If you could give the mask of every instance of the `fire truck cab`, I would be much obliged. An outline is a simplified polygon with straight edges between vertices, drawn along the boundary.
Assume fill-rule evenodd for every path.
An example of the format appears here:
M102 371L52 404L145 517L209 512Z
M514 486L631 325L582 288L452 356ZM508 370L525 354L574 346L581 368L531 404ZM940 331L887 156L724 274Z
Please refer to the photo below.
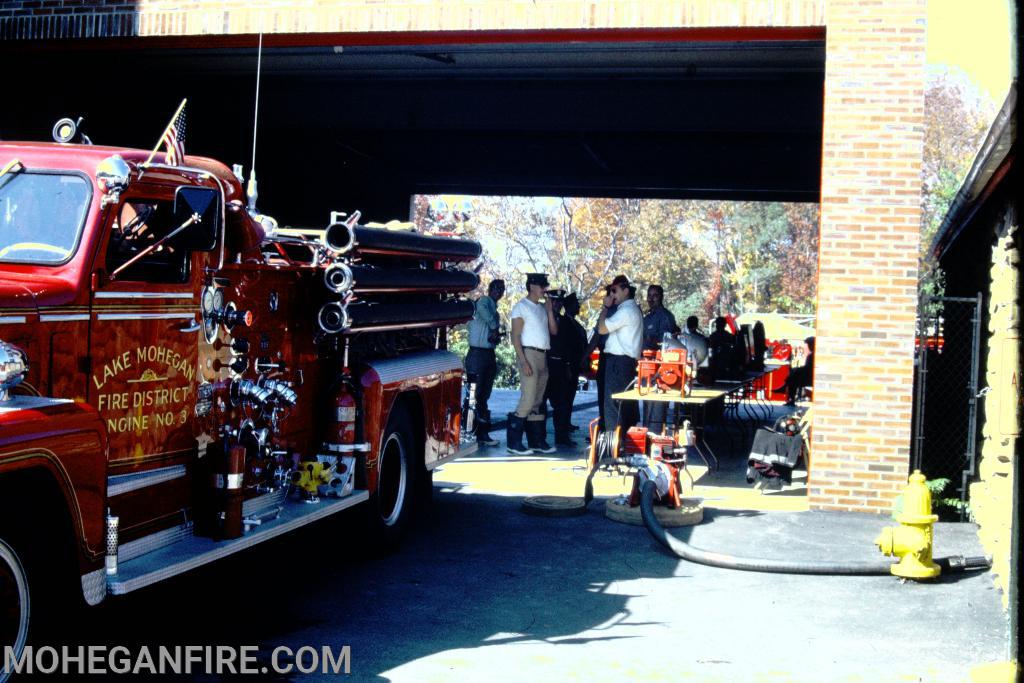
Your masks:
M460 359L446 350L446 328L471 318L473 305L460 296L478 285L476 274L460 266L479 258L481 245L467 240L358 225L358 214L333 216L327 230L281 229L243 193L241 173L211 159L187 156L177 165L140 150L73 144L0 142L0 645L23 649L43 583L70 578L87 604L154 583L361 503L359 523L370 527L375 546L392 547L406 529L420 499L429 496L433 468L470 450L462 445L460 410L463 371Z

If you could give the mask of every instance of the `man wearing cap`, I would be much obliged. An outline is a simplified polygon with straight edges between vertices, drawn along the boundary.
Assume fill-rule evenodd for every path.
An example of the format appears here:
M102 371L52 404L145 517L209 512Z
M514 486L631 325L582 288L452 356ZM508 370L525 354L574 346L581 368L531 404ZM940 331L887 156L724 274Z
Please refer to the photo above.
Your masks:
M475 383L476 415L475 431L478 444L482 446L496 446L498 442L490 438L489 431L491 422L488 404L497 371L495 347L499 339L499 319L496 306L505 293L505 282L500 279L494 279L489 285L487 295L480 297L475 304L474 315L468 326L469 342L469 350L465 360L466 370L470 383Z
M547 355L549 375L547 389L547 395L552 407L556 446L574 447L576 445L571 438L571 419L572 405L578 383L578 371L583 351L586 345L586 334L582 327L573 317L579 312L579 304L575 292L553 302L556 315L557 333L551 337L551 347Z
M516 355L520 374L521 394L517 408L508 416L507 439L507 452L518 455L528 455L536 450L543 453L552 453L556 449L546 443L545 415L540 411L548 376L546 354L550 346L550 336L557 333L557 326L550 296L540 303L549 282L544 273L529 273L526 280L527 296L516 303L511 312L511 339ZM521 441L525 430L530 447L524 446Z
M626 275L619 275L612 282L604 299L597 327L598 333L607 335L602 361L606 364L604 402L605 427L610 439L620 423L625 430L635 424L639 416L634 402L620 403L611 398L614 394L623 391L636 376L637 362L641 356L643 339L643 316L637 304L630 296L630 285ZM614 313L608 313L613 306L617 307Z

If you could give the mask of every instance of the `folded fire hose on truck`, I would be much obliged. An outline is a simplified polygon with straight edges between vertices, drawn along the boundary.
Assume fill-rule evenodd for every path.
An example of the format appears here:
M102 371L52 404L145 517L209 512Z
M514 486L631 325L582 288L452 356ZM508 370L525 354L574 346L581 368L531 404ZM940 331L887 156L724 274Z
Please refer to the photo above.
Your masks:
M794 574L843 575L859 575L890 574L894 561L887 558L875 560L845 561L802 561L739 557L696 548L669 534L657 520L653 506L658 492L656 482L649 480L642 483L640 505L643 522L652 536L679 558L709 566L749 571ZM992 562L985 557L950 556L933 560L944 570L953 573L969 569L988 568Z

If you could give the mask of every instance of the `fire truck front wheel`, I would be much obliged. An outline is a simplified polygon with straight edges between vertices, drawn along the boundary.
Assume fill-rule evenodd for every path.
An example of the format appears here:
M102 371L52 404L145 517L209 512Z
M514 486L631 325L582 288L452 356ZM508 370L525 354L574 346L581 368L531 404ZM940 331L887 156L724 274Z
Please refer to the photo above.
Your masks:
M10 545L0 538L0 649L6 654L8 646L12 648L11 652L19 659L26 642L28 632L30 612L29 586L26 572L18 555ZM5 681L7 676L0 662L0 682Z
M417 489L416 480L419 468L416 463L409 417L403 407L395 407L389 419L382 441L377 467L377 485L371 495L368 511L368 524L372 542L380 550L389 551L397 547L409 524L412 513L414 493Z

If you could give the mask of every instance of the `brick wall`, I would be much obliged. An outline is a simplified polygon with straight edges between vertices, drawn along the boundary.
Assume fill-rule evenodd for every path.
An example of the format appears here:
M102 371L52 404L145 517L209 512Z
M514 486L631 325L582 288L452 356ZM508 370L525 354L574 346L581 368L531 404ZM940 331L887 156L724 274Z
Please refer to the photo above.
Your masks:
M762 26L822 26L825 0L686 0L470 0L262 0L17 0L0 2L0 39L25 39L222 34L335 32L657 27Z
M829 0L826 7L826 69L817 334L810 504L816 508L887 511L907 480L910 440L922 146L926 0Z
M139 34L139 17L135 2L127 0L1 0L0 5L0 40L33 40L131 36Z

